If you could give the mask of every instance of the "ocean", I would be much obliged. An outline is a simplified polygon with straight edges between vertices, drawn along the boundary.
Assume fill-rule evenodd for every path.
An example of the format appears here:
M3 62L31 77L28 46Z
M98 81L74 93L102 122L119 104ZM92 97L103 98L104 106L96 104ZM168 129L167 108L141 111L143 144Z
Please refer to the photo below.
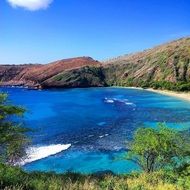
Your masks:
M129 173L135 170L139 170L138 166L129 161L123 160L123 156L128 150L127 142L131 140L136 129L140 127L155 127L160 122L165 123L170 127L179 130L184 130L190 128L190 102L172 97L151 92L145 90L122 88L102 88L68 89L34 90L30 90L22 88L0 88L0 92L7 92L9 95L9 102L26 108L27 112L21 120L25 126L33 129L28 135L32 138L32 143L27 150L28 158L21 163L22 167L27 171L52 171L59 173L68 171L72 172L91 173L112 172L118 174L125 173Z

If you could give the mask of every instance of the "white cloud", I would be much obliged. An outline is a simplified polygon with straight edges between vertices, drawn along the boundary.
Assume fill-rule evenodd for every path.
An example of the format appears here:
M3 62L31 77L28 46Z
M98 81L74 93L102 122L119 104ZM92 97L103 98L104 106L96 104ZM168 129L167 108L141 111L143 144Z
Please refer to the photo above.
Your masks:
M48 8L48 6L54 1L52 0L7 0L11 6L15 8L16 7L21 7L31 11L35 11L40 9L44 9Z

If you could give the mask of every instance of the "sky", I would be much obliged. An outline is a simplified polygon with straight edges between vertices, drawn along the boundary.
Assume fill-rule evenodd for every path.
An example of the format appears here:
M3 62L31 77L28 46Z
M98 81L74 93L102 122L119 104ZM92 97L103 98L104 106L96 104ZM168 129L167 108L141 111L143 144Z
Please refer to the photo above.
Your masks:
M102 60L142 50L182 37L190 36L190 0L0 0L0 64L46 63L57 60L66 58L82 56L89 56L98 60Z

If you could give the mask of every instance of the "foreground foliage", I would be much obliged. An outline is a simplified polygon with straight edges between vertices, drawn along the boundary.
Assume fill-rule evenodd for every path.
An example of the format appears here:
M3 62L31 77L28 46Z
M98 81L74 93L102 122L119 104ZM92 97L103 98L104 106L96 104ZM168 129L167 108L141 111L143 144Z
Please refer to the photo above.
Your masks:
M25 147L28 142L29 142L26 133L29 130L25 128L19 123L15 122L12 121L15 120L16 122L16 117L20 117L24 114L25 110L21 107L15 106L8 103L7 98L7 94L2 94L1 92L0 97L0 160L3 162L7 162L12 164L17 161L25 154Z
M4 165L0 163L0 189L14 190L185 190L190 189L190 167L186 168L181 174L172 172L160 171L155 172L151 173L145 173L126 175L86 175L71 173L62 174L46 173L42 173L38 172L34 173L27 173L18 168Z
M169 128L164 124L158 124L157 128L139 128L136 132L132 141L129 146L130 150L126 155L126 159L128 159L134 162L139 165L142 170L148 173L153 172L159 170L163 168L169 167L173 169L177 168L180 164L184 164L185 161L190 158L190 140L189 135L185 135L184 132L179 132L175 130Z

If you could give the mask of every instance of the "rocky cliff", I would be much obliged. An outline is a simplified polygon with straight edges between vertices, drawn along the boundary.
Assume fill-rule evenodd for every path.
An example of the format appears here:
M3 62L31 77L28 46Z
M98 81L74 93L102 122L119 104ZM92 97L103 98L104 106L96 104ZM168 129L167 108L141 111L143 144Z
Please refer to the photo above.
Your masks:
M4 65L0 66L0 78L1 82L0 85L9 85L18 86L16 85L26 86L34 88L40 88L65 87L69 88L74 87L88 87L111 86L115 85L120 86L136 86L158 88L164 88L172 90L190 90L190 38L184 38L177 40L137 53L121 56L102 63L96 61L89 57L83 57L61 60L45 65Z

